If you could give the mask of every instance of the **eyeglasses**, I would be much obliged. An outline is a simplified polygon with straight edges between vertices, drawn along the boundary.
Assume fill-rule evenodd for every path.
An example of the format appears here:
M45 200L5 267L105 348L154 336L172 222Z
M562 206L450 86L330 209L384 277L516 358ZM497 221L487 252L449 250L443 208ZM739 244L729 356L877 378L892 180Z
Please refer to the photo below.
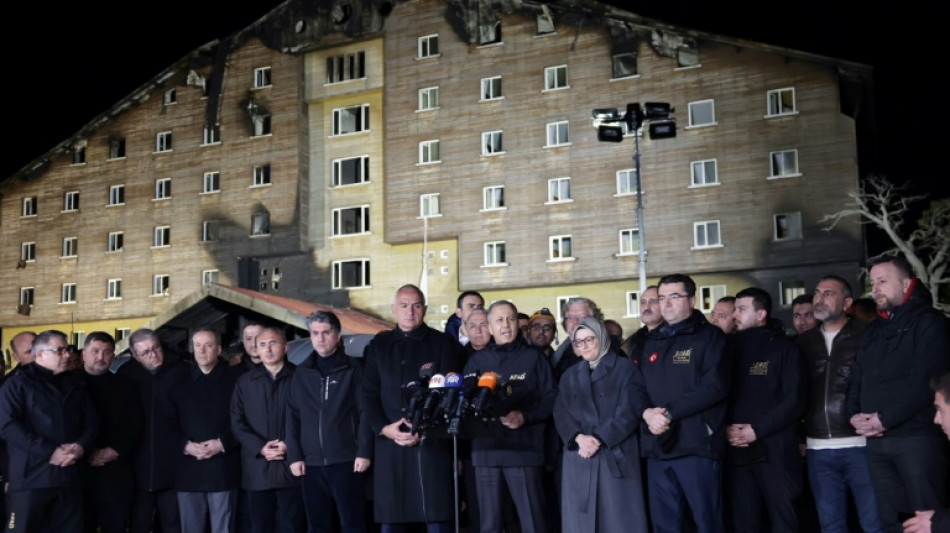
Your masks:
M56 348L42 348L38 351L45 352L51 352L61 356L69 353L69 347L60 347Z
M550 333L554 331L554 326L550 325L535 324L530 327L530 331L535 332L542 331L546 333Z
M689 298L689 295L685 294L674 293L667 295L661 295L656 299L661 304L667 301L678 302L680 299Z
M591 315L569 314L568 314L564 316L566 320L581 321Z
M575 339L571 342L574 347L579 349L583 347L593 347L597 345L598 341L596 336L592 336L581 339L582 338Z
M156 345L143 350L137 352L138 357L143 357L153 355L157 355L162 353L161 345Z

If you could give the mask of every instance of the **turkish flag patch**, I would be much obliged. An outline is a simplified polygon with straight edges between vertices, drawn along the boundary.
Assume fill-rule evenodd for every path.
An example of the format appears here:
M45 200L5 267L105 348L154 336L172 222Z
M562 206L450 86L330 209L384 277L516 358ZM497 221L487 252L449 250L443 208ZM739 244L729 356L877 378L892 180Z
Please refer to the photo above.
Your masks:
M648 361L651 363L655 363L658 358L658 354L656 351L649 356Z

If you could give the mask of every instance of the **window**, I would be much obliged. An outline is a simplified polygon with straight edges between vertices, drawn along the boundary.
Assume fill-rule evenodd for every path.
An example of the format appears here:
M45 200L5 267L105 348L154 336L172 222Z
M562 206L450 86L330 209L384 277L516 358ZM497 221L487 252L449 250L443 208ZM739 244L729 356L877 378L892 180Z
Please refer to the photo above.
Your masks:
M688 103L689 125L691 127L711 125L715 124L714 100L703 100Z
M549 260L554 261L569 260L573 259L572 246L572 236L568 235L562 235L558 236L553 236L549 238Z
M202 285L207 285L211 283L218 283L219 271L215 269L211 270L203 270L201 275L201 279Z
M163 97L163 104L168 105L173 104L177 102L177 94L175 88L172 88L165 91Z
M87 334L83 331L73 331L70 337L70 344L78 347L83 345Z
M220 124L216 124L210 127L205 126L203 132L203 144L207 145L220 143Z
M771 90L767 92L767 116L770 117L784 115L797 114L795 98L795 92L794 88L784 88L782 89Z
M213 193L220 192L220 173L216 171L214 172L204 172L203 179L202 194Z
M159 152L172 151L172 132L162 132L157 134L156 139L156 147L154 151Z
M638 74L637 65L637 53L622 53L613 55L612 60L612 76L614 79L634 76Z
M271 74L271 67L261 67L254 70L254 83L253 88L259 88L269 87L272 85Z
M677 57L677 68L686 68L700 66L699 62L698 51L695 47L695 43L688 43L684 46L680 46L676 51Z
M636 180L636 169L625 169L616 172L617 179L617 196L630 195L634 195L637 193Z
M345 108L333 109L333 135L343 135L361 132L369 130L369 104L362 104L364 105L353 106Z
M431 87L427 88L419 89L419 98L418 109L419 111L432 110L439 108L439 87Z
M717 220L711 221L694 222L694 249L717 247L722 246L720 232L720 222Z
M155 195L154 199L157 200L167 199L171 198L171 178L161 178L155 180Z
M332 262L332 289L338 289L364 287L370 286L370 261L366 259L359 260L337 261Z
M252 173L252 186L258 187L272 184L271 183L271 168L269 164L254 166Z
M432 140L428 141L423 141L419 143L419 164L435 163L440 162L439 144L439 140Z
M504 153L502 143L502 131L482 132L482 148L481 155L495 155Z
M420 197L420 217L424 218L441 216L440 203L440 194L436 193L431 193L429 194L422 194Z
M369 209L368 205L354 207L333 209L332 214L333 219L332 228L332 236L338 236L368 233L370 230Z
M21 244L21 251L20 260L28 262L35 262L36 258L36 242L25 242Z
M801 212L794 212L792 213L777 214L773 216L773 239L777 241L783 240L798 239L802 238Z
M124 340L130 337L131 333L131 328L115 328L115 333L114 337L116 341Z
M125 201L125 195L124 193L125 189L124 185L114 185L110 187L109 192L108 205L124 205Z
M22 201L22 207L21 216L26 217L31 217L37 215L37 197L25 197Z
M483 188L483 210L490 210L505 209L505 201L504 186L492 186Z
M20 306L31 307L34 305L34 287L21 287L20 290L20 295L19 302Z
M565 177L563 178L554 178L548 180L548 192L547 203L560 203L572 201L571 197L570 182L570 177Z
M125 147L125 138L110 138L109 143L109 159L114 159L123 158L126 156Z
M725 285L716 285L712 286L699 286L699 299L700 311L706 313L710 313L719 299L727 295Z
M202 227L201 242L207 242L216 241L218 232L218 225L217 221L202 221Z
M361 51L353 54L344 54L327 58L327 83L329 84L352 80L365 78L365 52Z
M252 118L253 131L252 136L255 137L270 135L271 133L271 114L255 114Z
M502 35L501 30L501 21L495 21L485 24L479 25L479 45L483 45L496 43L500 43Z
M75 165L86 164L86 149L85 145L80 147L77 147L72 150L72 164Z
M481 79L481 100L493 100L502 98L502 78L498 76L496 77L485 78Z
M793 177L799 175L798 162L798 154L797 150L788 150L782 151L770 152L770 178Z
M66 304L76 303L76 295L77 287L75 283L63 283L61 287L61 299L59 303Z
M170 226L156 226L153 230L153 247L165 247L170 245Z
M351 185L369 182L369 156L359 156L361 157L333 160L333 186Z
M560 146L570 144L569 137L569 121L560 121L562 122L547 123L547 147Z
M434 57L439 55L439 49L438 34L420 37L418 40L418 58Z
M568 88L567 79L567 65L562 65L558 66L545 68L544 73L544 90L552 90Z
M698 161L691 162L691 183L693 187L713 185L718 185L717 160L713 159L712 160Z
M153 275L152 296L167 296L169 293L169 275L164 274Z
M497 241L493 242L486 242L484 245L484 261L483 266L507 266L505 243L504 241Z
M72 191L64 193L64 198L63 211L68 212L77 211L79 208L79 200L80 198L79 191Z
M123 251L124 247L124 232L110 232L108 236L107 248L107 252L116 252Z
M265 213L252 215L251 232L251 236L266 236L270 235L270 223L269 214Z
M805 283L801 280L788 280L779 282L779 292L781 296L780 306L788 306L792 305L793 300L798 296L805 294Z
M107 289L106 300L117 300L122 298L122 279L109 279L107 282Z
M640 310L639 291L626 291L626 317L638 317L640 314Z
M64 237L62 245L62 257L65 258L74 257L78 255L78 236L72 236L70 237Z
M639 244L639 231L635 227L630 229L621 229L619 232L619 251L618 255L630 255L639 254L640 247Z
M553 33L556 31L553 19L550 15L550 13L545 6L544 13L538 14L536 18L537 26L537 35L543 35Z

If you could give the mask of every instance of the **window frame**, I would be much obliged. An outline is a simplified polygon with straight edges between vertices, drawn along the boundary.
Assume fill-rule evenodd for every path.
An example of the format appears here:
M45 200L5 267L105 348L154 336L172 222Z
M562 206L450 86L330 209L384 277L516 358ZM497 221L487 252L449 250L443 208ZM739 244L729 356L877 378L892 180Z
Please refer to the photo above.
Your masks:
M154 226L153 231L153 242L151 248L166 248L171 246L170 239L170 225L160 225L158 226Z
M480 102L485 102L499 100L504 98L502 90L502 76L494 76L480 79ZM497 95L495 92L495 81L497 81Z
M271 178L271 165L269 163L265 164L252 166L252 181L251 188L264 187L272 185Z
M220 274L219 269L209 269L207 270L202 270L201 275L201 283L203 287L211 283L218 283L219 275Z
M561 90L570 88L568 73L567 64L563 64L544 68L544 88L542 92L547 92ZM558 73L563 71L563 85L562 85Z
M419 141L419 160L417 165L427 165L441 163L440 140L436 139L433 140ZM432 159L432 147L435 146L436 159Z
M61 284L61 295L60 304L77 304L77 284L73 282L66 282Z
M21 242L21 247L20 260L29 263L36 262L36 242L34 241Z
M220 124L216 124L210 127L206 126L203 129L202 146L207 146L219 144L221 143L220 128Z
M107 206L121 206L125 205L125 184L117 184L115 185L111 185L108 192L108 201Z
M569 234L549 236L549 253L547 262L564 262L575 261L576 257L573 253L573 236ZM567 255L564 254L565 242L568 250Z
M63 213L72 212L78 211L80 206L80 193L77 189L73 191L68 191L64 193Z
M370 104L366 103L332 109L332 122L331 137L340 137L368 132L370 131ZM344 118L352 118L354 129L351 131L344 131ZM350 114L344 117L344 113Z
M221 193L220 178L220 171L209 171L203 173L201 195Z
M769 174L768 179L780 179L798 177L802 175L800 169L798 153L798 149L789 149L787 150L778 150L769 152ZM787 154L793 154L794 171L790 173L776 173L777 170L784 170L786 157L784 157L781 161L777 159L778 156L787 156Z
M360 205L344 207L332 209L331 216L331 237L344 237L360 235L365 235L370 233L370 204L364 204ZM354 211L358 213L355 220L355 224L359 227L357 231L344 232L344 213Z
M176 88L172 87L163 92L163 105L172 105L177 103L177 95Z
M417 111L422 112L440 109L439 98L439 86L432 86L419 89L418 94L418 106ZM434 104L433 101L433 94L434 96Z
M30 217L36 217L38 214L38 197L34 196L30 196L26 197L23 197L21 204L21 217L25 218Z
M774 242L780 242L798 240L803 239L802 216L801 211L793 211L773 214L773 233L772 238ZM779 235L780 231L780 217L790 217L794 224L787 226L786 230L788 234L784 237Z
M254 69L253 78L253 88L256 89L267 88L272 87L272 66L266 66L264 67L259 67Z
M721 221L720 219L710 219L712 220L693 221L693 246L689 249L694 250L723 248ZM716 231L716 244L709 244L711 234L709 230L712 225L715 225ZM697 238L698 236L697 232L699 228L704 228L704 234L705 244L700 245Z
M439 45L439 34L435 33L418 37L417 44L417 54L416 59L422 59L438 57L441 55ZM435 44L433 52L433 42Z
M163 131L156 134L155 153L169 152L173 150L172 137L172 131Z
M483 193L482 194L483 204L481 212L490 211L507 210L507 205L505 199L505 185L494 185L492 186L487 186L482 189ZM489 192L494 192L496 191L500 191L500 195L493 194L489 196Z
M483 261L482 268L499 267L504 267L509 266L506 254L506 241L491 241L483 243Z
M122 278L111 278L107 280L107 287L106 300L120 300L123 298L122 293Z
M200 242L205 243L210 242L214 242L218 240L217 232L218 228L217 225L218 221L214 220L202 220L202 232Z
M622 318L639 318L640 314L640 300L639 291L625 291L625 314Z
M341 54L327 57L326 80L326 85L330 85L350 81L364 79L366 78L365 63L365 51L361 50L354 53Z
M419 196L420 205L419 218L433 218L442 216L441 207L441 193L424 193ZM431 210L433 205L435 206L435 211ZM435 200L434 204L431 200Z
M639 228L624 228L619 230L618 231L618 257L629 256L639 256L640 252L639 237ZM624 246L625 242L630 242L630 250L625 251Z
M688 124L687 129L706 127L717 125L715 109L715 103L714 99L706 99L702 100L697 100L688 103ZM697 122L698 109L705 105L709 105L709 109L710 121L701 123ZM697 111L693 111L695 107Z
M496 130L492 131L482 132L481 137L481 156L494 156L506 154L505 153L503 142L503 130Z
M168 200L172 198L171 185L171 180L170 176L165 178L157 178L155 181L155 195L153 199L157 201L164 200Z
M639 57L637 52L622 52L611 55L611 80L619 80L639 77L640 75L638 67L639 67L638 61ZM621 62L623 59L633 57L633 74L628 74L618 75L620 69L617 62Z
M616 172L616 190L615 197L633 196L637 196L636 177L636 168L629 168L627 169L621 169ZM624 179L621 176L622 174L626 176L626 182L628 180L629 192L624 192L621 186Z
M116 253L124 251L124 231L117 231L115 232L109 232L107 240L107 253Z
M153 274L151 297L166 297L170 295L170 274Z
M691 175L690 188L698 188L721 185L718 173L718 162L716 158L711 159L690 161L690 173ZM707 181L708 171L708 166L711 164L713 172L713 181ZM698 182L697 171L698 167L702 170L701 174L702 182Z
M115 160L124 159L126 156L126 141L124 137L120 138L111 138L109 141L109 153L108 160Z
M766 94L766 104L767 108L765 118L771 118L798 114L795 88L794 86L768 90ZM791 108L786 110L784 106L784 100L783 95L791 93Z
M568 203L573 203L574 200L571 194L571 177L558 177L556 178L551 178L547 180L547 198L545 205L561 204ZM560 195L562 187L566 183L567 190L565 195Z
M569 146L572 144L570 138L570 121L567 120L551 122L546 124L546 145L542 148L551 148L556 147ZM562 125L565 140L561 142ZM552 144L552 135L555 142Z
M806 293L806 286L804 280L779 280L779 303L780 307L791 307L795 297Z
M370 155L360 155L362 156L334 159L332 162L332 183L331 187L342 187L365 184L370 182ZM342 183L344 163L359 160L355 167L358 171L357 173L361 179L352 183Z
M78 236L69 236L63 238L61 253L61 258L63 259L74 258L78 256Z
M25 287L20 287L19 306L27 306L31 308L35 306L35 287L31 286Z
M343 290L365 288L371 287L371 262L369 258L358 258L356 259L339 260L331 262L331 290ZM354 263L359 264L358 268L359 284L351 285L344 285L343 274L343 269L345 265L353 264Z
M715 285L707 285L699 286L697 292L697 301L699 310L706 314L711 313L718 300L728 295L726 284L717 284ZM708 297L704 294L706 292L710 293ZM708 300L708 307L706 304Z
M271 234L271 228L270 213L256 213L252 215L251 221L250 236L253 237L269 237Z

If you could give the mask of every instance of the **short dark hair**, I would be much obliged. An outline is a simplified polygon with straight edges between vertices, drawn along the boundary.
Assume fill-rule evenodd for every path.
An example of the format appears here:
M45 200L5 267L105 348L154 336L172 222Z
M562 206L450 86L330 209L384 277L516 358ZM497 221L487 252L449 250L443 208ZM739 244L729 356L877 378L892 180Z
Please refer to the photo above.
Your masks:
M255 319L249 318L245 318L241 327L242 336L244 331L247 327L258 326L264 326L263 323Z
M273 333L279 337L283 343L287 343L286 334L282 327L272 326L264 326L258 335L258 337L265 332L269 332Z
M730 303L734 305L736 298L737 297L731 296L725 296L718 299L716 303Z
M525 313L521 312L518 312L517 315L519 321L523 319L524 320L530 320L530 316Z
M115 344L114 336L102 331L95 331L90 333L86 336L84 344L84 348L89 346L90 342L96 341L103 342L109 344L114 348Z
M950 371L941 375L934 377L931 381L931 386L934 391L942 394L945 402L950 403Z
M62 331L50 329L41 332L33 339L32 348L34 351L38 345L47 345L53 338L58 338L66 342L68 342L66 334Z
M768 292L758 287L749 287L738 292L735 297L736 299L747 298L751 298L754 310L766 310L766 318L771 317L772 307L772 298Z
M482 304L484 305L484 297L477 291L472 290L468 290L463 292L458 296L457 301L457 309L461 308L464 299L469 296L476 296L482 300Z
M695 297L696 289L695 281L689 276L684 274L671 274L662 277L658 282L658 286L669 284L682 283L688 297Z
M876 257L869 260L868 265L868 270L878 265L888 263L892 263L902 276L904 278L911 278L915 277L913 268L904 255L897 254L899 255L885 255Z
M829 274L822 277L819 281L834 281L842 285L843 290L845 298L852 297L852 288L850 284L847 280L840 276L833 274Z
M221 334L214 329L206 326L203 326L196 329L191 333L192 343L193 345L193 339L196 334L203 332L211 333L217 344L220 346L222 345Z
M805 304L813 305L813 301L814 299L813 295L809 294L802 294L795 297L792 302L792 306L798 305Z
M332 330L337 333L341 333L342 329L340 320L335 313L329 311L317 310L308 316L306 320L308 332L310 331L313 323L325 323L330 325Z

